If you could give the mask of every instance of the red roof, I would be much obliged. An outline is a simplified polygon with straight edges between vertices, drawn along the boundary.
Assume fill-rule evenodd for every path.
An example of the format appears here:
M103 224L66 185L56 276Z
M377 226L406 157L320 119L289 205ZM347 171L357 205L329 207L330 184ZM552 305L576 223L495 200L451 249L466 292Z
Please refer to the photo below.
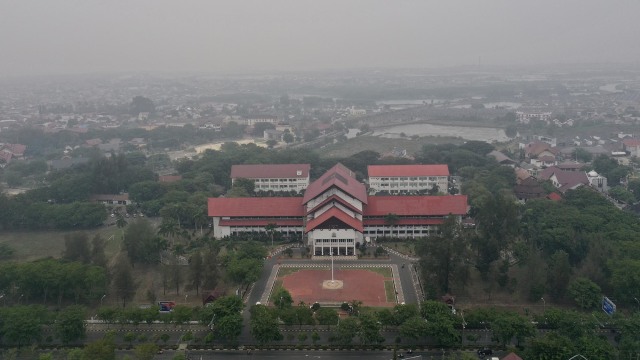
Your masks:
M233 220L221 219L219 223L220 226L259 226L263 227L269 224L275 224L278 226L303 226L303 219L301 218L299 219L251 219Z
M395 225L438 225L444 223L444 218L433 218L429 219L411 218L399 218ZM383 218L370 219L364 218L364 225L369 226L386 226L388 225L385 219Z
M557 193L553 192L548 195L547 194L547 198L551 200L556 201L562 200L562 196Z
M13 156L12 153L2 150L4 151L0 151L0 160L2 160L2 162L7 164L11 162L12 156Z
M384 176L395 177L422 176L449 176L449 172L448 165L370 165L368 168L368 173L369 177L380 177Z
M526 145L525 150L525 154L530 155L528 156L536 157L545 151L549 151L551 153L555 155L559 152L554 148L550 145L546 143L542 142L533 142Z
M309 177L310 165L308 164L246 164L242 165L233 165L231 169L231 179L240 178L245 178L249 179L258 178L301 178L301 179Z
M516 354L512 352L513 353L510 353L501 360L524 360Z
M357 219L350 216L339 209L334 207L323 213L319 216L309 221L308 222L305 229L305 232L309 232L328 220L334 218L338 219L347 225L360 232L363 232L363 225L361 221Z
M390 213L393 213L399 216L417 215L430 216L445 216L450 214L459 215L467 214L467 195L448 195L446 196L370 196L368 205L365 207L364 216L368 217L375 216L384 216Z
M303 218L304 214L304 209L299 197L264 197L260 198L208 198L208 216L217 217L297 217Z
M337 195L334 194L321 202L321 203L315 206L315 207L308 211L308 213L312 213L316 211L318 209L330 202L335 201L337 201L342 205L357 213L362 214L362 210L357 209L357 208L345 201Z
M632 138L627 138L622 141L625 146L630 147L636 147L640 146L640 139Z
M327 190L334 186L342 190L346 193L363 203L367 204L367 195L365 186L356 180L354 173L343 165L339 163L326 172L318 179L309 185L306 190L303 199L304 204L313 199Z
M19 157L23 156L26 149L26 146L22 144L10 144L6 143L8 144L4 144L4 148L9 151L13 155Z

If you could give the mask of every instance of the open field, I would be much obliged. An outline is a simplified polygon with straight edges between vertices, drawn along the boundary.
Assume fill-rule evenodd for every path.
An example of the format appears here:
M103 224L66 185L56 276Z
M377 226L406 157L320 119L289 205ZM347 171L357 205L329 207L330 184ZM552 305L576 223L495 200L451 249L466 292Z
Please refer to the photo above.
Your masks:
M65 236L79 232L83 232L87 234L90 241L97 234L107 240L105 252L108 259L112 258L115 254L119 251L122 239L122 231L116 227L102 227L83 231L22 231L0 232L0 243L5 243L12 247L16 252L11 260L20 261L31 261L42 258L51 257L61 257L64 250L64 242Z
M407 155L412 155L420 151L425 144L441 144L448 143L459 144L463 143L463 139L443 137L422 137L414 140L409 138L401 139L393 139L374 136L360 136L340 143L329 145L322 149L320 153L322 157L347 157L365 150L375 151L382 154L392 151L394 147L407 150Z

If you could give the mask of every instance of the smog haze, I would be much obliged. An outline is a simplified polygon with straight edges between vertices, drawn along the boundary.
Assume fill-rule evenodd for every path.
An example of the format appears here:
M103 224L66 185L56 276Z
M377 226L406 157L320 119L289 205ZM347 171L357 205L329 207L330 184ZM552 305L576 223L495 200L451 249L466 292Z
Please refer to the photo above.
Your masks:
M445 67L480 63L490 65L524 65L554 63L639 63L640 51L638 45L640 1L517 1L507 0L485 1L280 0L258 1L176 1L160 0L120 1L19 1L1 0L0 5L0 76L129 72L147 71L169 72L235 73L257 71L290 71L364 68Z

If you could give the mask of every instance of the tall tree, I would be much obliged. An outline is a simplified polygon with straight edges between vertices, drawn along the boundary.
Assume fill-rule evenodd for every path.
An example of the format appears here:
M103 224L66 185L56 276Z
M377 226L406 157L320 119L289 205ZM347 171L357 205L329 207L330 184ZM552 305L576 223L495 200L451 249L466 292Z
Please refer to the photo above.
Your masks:
M160 251L166 249L166 243L157 237L151 223L145 219L138 219L132 222L126 229L124 233L125 238L123 243L132 264L137 262L150 264L158 262Z
M106 268L107 262L105 251L106 241L99 235L101 234L96 234L92 240L91 257L91 262L95 265Z
M199 294L200 285L201 286L206 275L204 271L205 267L201 253L197 252L191 256L189 266L189 287L195 289L197 294Z
M115 344L111 338L105 338L93 342L86 345L83 352L82 360L116 360L115 351Z
M552 298L556 301L562 299L567 289L571 275L572 268L569 262L568 254L561 250L554 253L549 260L549 269L547 282L548 286L547 289Z
M90 252L88 240L88 237L86 233L73 233L73 234L65 236L65 248L63 258L72 261L78 261L84 263L89 263L90 259Z
M277 228L278 227L277 224L273 223L267 223L269 224L265 225L265 230L269 235L271 239L271 244L273 247L274 241L274 235L275 231Z
M425 277L437 286L438 293L447 293L451 291L453 285L464 286L468 280L469 274L469 266L466 262L470 254L470 244L467 242L463 227L456 217L450 215L439 228L440 234L420 239L417 244L416 248L416 252L420 257L420 261Z
M274 291L272 295L272 300L274 304L277 308L282 309L289 308L293 305L293 300L290 293L284 287L280 287Z
M119 299L121 299L123 308L126 306L126 302L132 299L136 288L137 287L132 275L132 268L127 257L121 254L118 259L113 270L113 288Z
M86 314L86 309L81 306L69 306L58 313L55 324L56 335L61 340L63 344L68 344L74 341L84 339L86 335L85 323L84 322Z
M180 289L182 285L183 279L183 266L179 264L175 263L171 266L172 270L172 275L171 279L172 283L175 287L176 291L176 294L179 294Z
M251 308L251 334L259 344L267 344L273 341L281 340L283 337L279 329L277 319L270 309L263 305L256 305Z
M482 276L486 278L492 264L495 260L499 259L500 255L514 240L519 231L518 208L514 200L509 196L498 193L487 197L478 210L476 216L476 220L477 228L480 234L475 243L477 254L476 266L480 272Z
M220 276L218 268L218 260L217 253L213 249L209 249L205 254L203 258L203 262L204 272L202 285L203 289L212 290L216 288Z
M384 218L385 225L386 225L392 228L392 229L395 228L395 227L399 221L399 217L397 214L393 213L388 213ZM393 231L391 231L391 235L393 236Z

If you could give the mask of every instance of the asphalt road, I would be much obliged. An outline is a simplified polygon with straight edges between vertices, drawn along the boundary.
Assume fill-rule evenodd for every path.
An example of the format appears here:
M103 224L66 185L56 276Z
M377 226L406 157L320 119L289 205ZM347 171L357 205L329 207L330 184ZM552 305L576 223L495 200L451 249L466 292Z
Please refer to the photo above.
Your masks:
M193 360L221 359L238 360L278 359L297 360L333 360L354 359L388 360L393 359L393 351L386 350L380 351L312 351L304 350L272 351L268 350L256 351L249 353L245 351L231 351L189 350L187 353L188 359ZM444 358L451 354L451 351L434 350L430 351L420 352L416 351L411 354L401 351L396 352L399 355L404 355L403 359L398 356L398 360L439 360ZM171 360L179 351L169 350L155 356L153 360ZM117 357L121 358L126 354L132 355L130 351L118 351ZM494 356L502 357L507 354L504 352L494 352ZM469 353L475 356L475 352L471 351Z

